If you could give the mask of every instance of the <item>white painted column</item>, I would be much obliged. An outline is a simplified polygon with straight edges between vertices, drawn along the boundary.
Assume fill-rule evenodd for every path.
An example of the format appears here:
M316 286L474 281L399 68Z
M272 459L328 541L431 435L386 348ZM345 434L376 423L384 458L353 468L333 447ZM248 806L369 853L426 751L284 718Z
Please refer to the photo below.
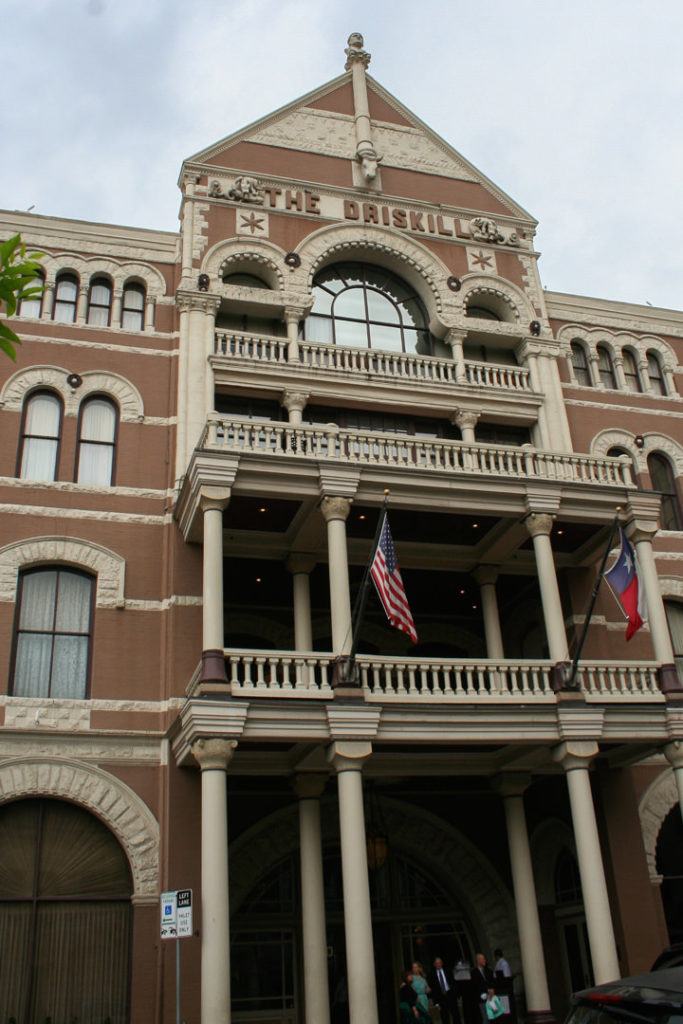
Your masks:
M202 803L201 830L201 897L202 919L201 974L201 1024L229 1024L231 1015L230 998L230 955L227 812L227 768L237 744L235 740L217 739L200 739L192 746L192 752L201 769Z
M295 644L295 650L308 652L312 651L312 630L310 596L310 574L316 564L315 555L299 553L290 553L285 564L292 575L293 583L293 601Z
M217 488L203 488L200 503L203 515L203 629L201 682L227 682L224 660L223 581L223 511L229 502L230 489Z
M598 745L596 741L575 740L565 742L553 750L553 758L562 765L566 775L577 855L595 983L601 984L620 978L620 972L600 844L588 770L591 759L598 753Z
M320 505L321 511L327 523L330 600L332 642L334 657L349 653L352 636L351 611L346 533L345 523L350 511L350 500L343 497L324 497Z
M503 797L506 820L511 868L527 1010L527 1017L536 1022L552 1020L545 961L523 798L523 792L529 785L530 777L522 774L505 773L496 782L496 787Z
M299 342L299 325L302 318L302 311L299 309L294 309L286 307L284 311L284 317L286 325L288 342L288 358L290 362L294 362L299 361L300 357Z
M203 418L205 422L207 413L215 408L215 383L213 367L210 360L214 353L216 328L215 330L216 317L220 304L220 296L205 295L203 304L204 322L203 326L204 334L205 365L204 370L204 395Z
M287 410L290 424L294 426L300 426L302 423L302 415L309 398L309 393L303 392L285 391L281 400L283 406Z
M568 661L568 648L565 627L550 538L554 515L532 512L524 521L533 541L550 659L556 663Z
M328 752L328 759L337 772L339 805L348 991L349 996L350 1024L378 1024L378 1016L366 841L361 770L364 762L372 752L372 743L365 741L341 740L333 743Z
M452 418L452 422L459 427L461 431L463 443L472 444L476 444L475 429L476 425L479 419L479 414L475 412L462 410L455 413Z
M305 1024L329 1024L330 1016L328 984L326 927L324 899L323 867L320 816L320 797L328 780L326 775L299 772L295 779L295 790L299 798L301 897L305 1010Z
M675 667L675 658L655 563L652 540L657 528L655 524L642 519L630 522L627 527L627 535L634 545L645 590L649 626L655 658L660 666L658 673L660 689L665 693L682 690Z
M486 641L487 657L491 659L504 659L504 652L502 634L496 594L495 584L499 574L497 566L481 565L472 574L475 580L479 585Z
M464 352L464 343L466 336L466 332L450 328L445 336L444 340L451 350L453 360L455 364L456 376L457 383L465 383L467 379Z

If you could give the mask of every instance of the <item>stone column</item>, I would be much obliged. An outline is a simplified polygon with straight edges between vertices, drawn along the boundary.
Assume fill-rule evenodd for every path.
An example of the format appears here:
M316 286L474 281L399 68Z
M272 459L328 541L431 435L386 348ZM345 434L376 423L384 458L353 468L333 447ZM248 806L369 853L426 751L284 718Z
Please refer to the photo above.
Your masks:
M479 419L479 413L466 410L459 410L452 416L452 422L460 428L463 442L469 444L476 444L475 429L477 423Z
M227 488L209 487L202 489L200 504L203 514L203 638L201 682L227 683L224 660L223 582L223 511L229 501L231 491Z
M332 640L333 652L336 657L349 652L352 638L352 628L347 548L345 522L349 514L351 501L347 498L341 497L323 497L320 507L327 524L330 600Z
M122 294L118 289L114 295L113 293L111 319L111 325L117 327L121 327L122 307Z
M184 182L185 188L182 204L182 235L181 240L182 252L181 256L182 266L182 278L187 286L192 277L193 259L194 211L194 204L195 182L187 175Z
M550 538L550 534L554 518L552 514L531 512L525 520L526 527L533 540L545 625L550 657L555 663L568 661L568 648L563 615Z
M453 360L455 364L456 377L457 383L465 383L467 380L465 360L463 347L467 332L451 328L447 332L444 339L445 343L450 347Z
M46 287L43 297L43 306L42 308L41 319L52 319L54 307L55 291L55 282L53 279Z
M309 398L309 394L305 392L301 392L285 391L282 396L281 403L287 411L289 416L289 421L292 426L300 426L302 423L302 414Z
M310 597L310 574L316 563L315 555L302 553L290 553L286 561L286 566L293 578L293 602L294 616L295 650L308 652L312 651L312 631Z
M503 798L505 812L512 877L527 1009L526 1019L537 1023L552 1021L544 953L524 806L523 794L530 782L530 776L523 774L505 773L493 782Z
M205 295L203 304L204 321L203 325L205 358L204 373L204 400L202 430L207 413L215 408L215 382L213 368L211 360L215 350L216 320L216 315L220 306L220 297L215 295Z
M662 372L667 396L675 396L679 394L676 387L676 367L667 362L662 365Z
M649 628L652 640L655 659L659 664L658 675L660 688L664 693L680 691L682 689L675 667L675 659L652 547L652 540L657 528L656 524L642 519L629 521L626 532L634 546L645 591Z
M348 992L351 1024L378 1024L378 1015L374 963L374 957L361 771L363 764L372 753L372 744L366 741L340 740L332 743L327 757L337 773L340 823Z
M202 918L201 974L201 1024L230 1024L230 966L227 805L227 768L237 744L235 740L215 739L198 739L192 746L192 752L201 769L202 804L201 829L201 896Z
M504 659L504 652L501 627L496 595L495 584L499 574L497 566L481 565L471 574L479 585L486 640L487 657L491 659Z
M622 391L629 391L630 389L627 382L624 369L623 357L620 350L613 355L613 362L618 389Z
M649 373L649 369L646 356L639 353L638 358L638 368L641 385L643 392L651 394L653 393L653 389Z
M588 768L591 760L598 752L598 745L596 741L572 740L563 743L552 751L554 760L562 765L566 775L587 926L595 984L601 984L620 978L620 971L596 820Z
M370 54L363 49L363 37L358 33L352 33L348 39L348 47L345 51L347 58L345 70L351 69L354 104L354 113L356 140L356 157L361 167L362 183L370 186L376 178L379 158L373 146L365 72L370 62Z
M289 307L285 307L284 314L284 319L286 324L288 343L288 358L290 362L295 362L300 360L299 340L298 336L299 332L299 325L302 318L302 312L299 308L295 309Z
M145 310L143 327L144 331L154 331L155 309L155 301L153 296L147 293L145 303Z
M82 325L86 323L87 303L89 290L88 286L79 286L77 296L76 319L75 323Z
M322 849L320 817L320 797L328 780L325 774L311 774L300 772L295 776L295 790L299 798L300 855L303 947L303 965L306 1024L329 1024L330 1019L327 962L327 945L324 898Z

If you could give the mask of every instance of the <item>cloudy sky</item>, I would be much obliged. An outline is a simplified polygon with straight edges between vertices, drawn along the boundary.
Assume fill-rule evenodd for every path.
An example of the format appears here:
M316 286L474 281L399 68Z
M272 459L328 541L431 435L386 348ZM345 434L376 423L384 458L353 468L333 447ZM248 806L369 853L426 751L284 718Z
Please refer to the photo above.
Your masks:
M360 30L373 57L369 73L537 218L542 280L549 289L683 309L683 2L675 0L345 0L74 0L2 0L0 40L3 98L0 108L0 207L176 231L179 198L177 179L182 159L342 73L348 33Z

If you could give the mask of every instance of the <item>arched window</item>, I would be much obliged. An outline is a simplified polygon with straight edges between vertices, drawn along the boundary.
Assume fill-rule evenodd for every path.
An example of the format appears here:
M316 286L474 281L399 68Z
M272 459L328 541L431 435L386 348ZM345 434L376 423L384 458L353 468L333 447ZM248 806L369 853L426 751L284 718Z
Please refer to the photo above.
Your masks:
M611 353L607 347L603 345L597 345L598 367L601 383L607 388L616 389L616 380Z
M467 304L465 311L465 315L468 317L472 317L487 320L499 321L502 319L495 312L485 307Z
M22 299L20 299L17 308L17 315L23 317L39 318L42 314L43 300L43 294L42 290L38 295ZM44 286L45 280L43 273L38 273L34 279L26 286L27 288L40 287Z
M55 294L52 318L56 321L70 323L75 322L76 318L78 291L78 278L72 274L62 274L56 279Z
M632 351L628 349L624 349L622 353L623 361L623 367L627 390L637 393L642 393L642 386L636 357Z
M91 281L88 295L87 324L95 326L109 326L111 317L112 288L108 278L98 277Z
M110 399L100 396L85 399L81 405L79 420L76 477L77 483L110 486L113 482L118 415L116 406Z
M652 453L647 457L647 462L653 489L660 492L662 496L661 505L661 524L663 530L680 530L682 520L673 471L668 459L659 453Z
M14 696L83 699L87 695L89 671L93 593L93 577L78 571L54 567L26 570L20 574L18 584L11 691Z
M636 479L636 471L633 460L633 456L626 448L619 446L613 446L608 449L606 456L616 458L625 455L630 459L630 472L632 481L635 483Z
M6 802L0 808L0 841L4 853L0 861L0 982L2 986L3 1021L40 1022L122 1022L128 1020L128 1004L132 879L125 852L109 829L92 814L66 800L33 798Z
M143 286L136 283L127 283L124 288L122 302L121 325L123 329L134 331L143 330L146 294Z
M62 401L55 393L48 391L37 391L28 396L24 405L17 474L20 478L47 481L55 480L58 459L62 418Z
M582 386L588 387L592 386L592 382L590 372L586 350L581 342L574 340L571 345L572 366L576 383Z
M660 360L658 355L652 351L648 351L647 356L647 361L648 375L653 394L665 396L667 393Z
M223 283L227 285L236 286L240 286L263 289L270 289L269 284L259 276L250 273L242 272L227 273L223 278Z
M683 681L683 606L680 602L669 600L665 600L664 605L670 632L674 654L675 663L679 680Z
M429 332L426 310L413 288L389 271L379 267L358 263L345 263L327 267L316 276L313 287L314 305L305 325L306 340L349 346L418 353L428 355L433 353L433 340Z
M580 877L576 860L569 850L563 850L557 859L554 878L555 900L557 904L578 903L582 898L582 891Z

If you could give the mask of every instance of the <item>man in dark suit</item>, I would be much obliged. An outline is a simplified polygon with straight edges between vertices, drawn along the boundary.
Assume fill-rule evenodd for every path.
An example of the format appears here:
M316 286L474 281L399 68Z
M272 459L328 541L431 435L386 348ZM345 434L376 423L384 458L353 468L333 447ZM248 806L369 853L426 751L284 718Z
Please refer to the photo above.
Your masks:
M495 988L495 979L492 971L488 965L486 958L481 952L476 955L476 965L471 971L471 976L472 986L479 1002L479 1011L483 1024L488 1024L488 1020L486 1012L486 999L489 994L494 994Z
M457 996L453 976L446 971L442 958L436 957L433 963L433 970L430 974L428 981L432 1001L440 1007L442 1024L460 1024L460 1020L457 1001Z

